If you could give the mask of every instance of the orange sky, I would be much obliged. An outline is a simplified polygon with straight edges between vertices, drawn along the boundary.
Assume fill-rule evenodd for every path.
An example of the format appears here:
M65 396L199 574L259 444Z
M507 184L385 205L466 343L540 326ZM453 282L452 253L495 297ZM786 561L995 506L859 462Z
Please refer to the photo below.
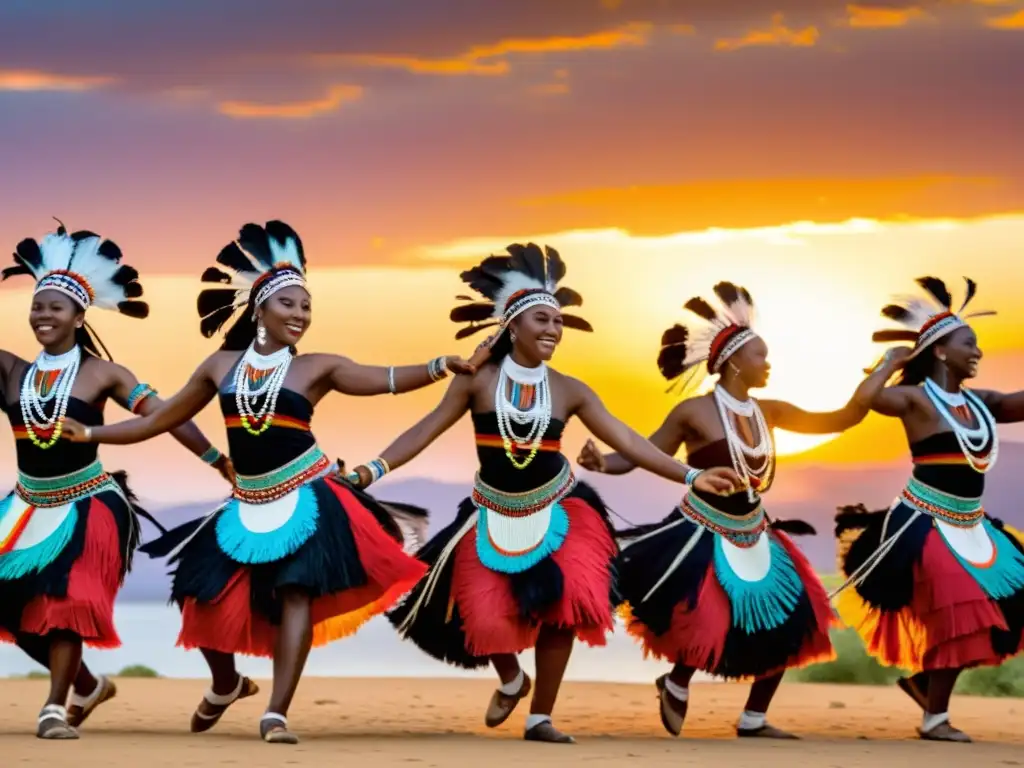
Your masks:
M301 234L311 263L316 319L303 349L342 352L367 363L400 363L471 350L474 342L454 343L447 318L462 267L514 240L535 240L560 248L596 334L567 333L555 364L589 381L615 412L644 432L653 429L672 405L654 364L661 331L679 318L683 301L723 278L747 284L758 302L775 369L768 395L813 408L839 407L878 351L868 341L883 301L921 274L934 273L954 283L966 272L981 284L976 303L1001 313L977 325L986 352L982 383L1012 389L1024 351L1019 248L1024 239L1024 109L1017 72L1024 71L1024 0L984 0L848 3L831 0L523 0L494 4L423 0L361 5L357 11L309 0L225 0L216 4L184 0L172 8L68 5L57 11L28 3L0 9L0 162L7 182L0 191L0 240L9 244L47 232L53 215L116 240L142 275L154 314L144 323L96 314L93 320L118 359L165 392L173 391L215 343L201 341L193 320L196 277L244 222L284 218ZM327 450L352 462L369 458L441 397L440 388L395 399L327 401L315 426ZM164 437L141 449L105 448L108 464L128 467L153 495L161 493L160 472L188 474L190 495L218 494L218 481ZM407 472L468 481L472 469L468 425L462 424ZM808 456L835 463L903 451L898 434L869 424ZM27 292L13 284L0 287L0 345L30 357L36 350L25 321ZM5 427L0 427L0 482L14 471ZM217 415L209 410L200 421L217 443L224 443ZM791 452L812 444L784 435L779 445Z

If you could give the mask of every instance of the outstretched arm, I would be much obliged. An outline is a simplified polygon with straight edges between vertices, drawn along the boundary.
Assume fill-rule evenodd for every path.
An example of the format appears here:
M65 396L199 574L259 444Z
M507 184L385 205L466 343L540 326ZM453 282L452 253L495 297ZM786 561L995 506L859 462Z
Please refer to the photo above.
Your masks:
M692 468L664 452L641 435L610 414L594 391L580 381L566 377L571 393L572 410L598 439L615 449L633 464L669 480L683 484L693 479L693 484L701 490L727 494L743 488L742 482L732 469L719 468L702 472L695 479L690 475Z
M896 371L900 369L910 353L909 348L891 348L882 360L857 388L848 403L841 409L830 412L809 412L784 401L770 400L760 401L761 408L769 425L793 432L807 434L828 434L842 432L860 423L872 409L874 401L882 392L887 382Z
M365 465L357 466L354 471L358 478L358 485L365 487L381 477L384 473L396 469L412 460L459 420L470 407L473 377L469 376L458 376L451 383L437 407L417 423L399 436L381 453L378 462L384 462L383 466L377 465L377 473L373 472Z
M473 368L457 356L439 357L425 364L402 366L365 366L343 356L322 355L330 388L345 394L357 396L371 396L389 393L400 394L423 388L447 376L449 372L460 373L473 373Z
M132 444L141 442L183 425L202 410L215 396L217 389L208 371L212 358L208 358L192 376L183 388L169 400L147 415L110 425L88 428L69 419L65 423L63 435L76 442L93 442L109 444Z
M132 372L120 365L111 364L113 382L111 394L116 402L130 412L143 416L152 415L166 404L159 398L155 389L146 384L141 384ZM193 421L190 420L171 430L170 434L187 449L224 474L229 470L229 460L213 446Z
M15 355L4 350L0 350L0 395L6 393L8 383L11 379L15 365L19 362L19 358Z
M1012 393L1002 393L985 390L973 391L985 404L995 419L997 423L1015 423L1024 421L1024 390Z
M669 414L661 425L647 438L650 443L669 456L674 456L686 440L686 412L689 406L686 401L676 406ZM616 452L600 455L591 440L587 442L579 461L585 468L613 475L627 474L638 465L621 453Z

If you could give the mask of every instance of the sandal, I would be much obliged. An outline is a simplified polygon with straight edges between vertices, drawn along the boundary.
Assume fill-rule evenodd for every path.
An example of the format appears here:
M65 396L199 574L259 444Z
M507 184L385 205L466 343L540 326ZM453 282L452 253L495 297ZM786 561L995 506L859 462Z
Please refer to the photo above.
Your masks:
M935 726L929 730L925 731L919 728L918 731L919 737L924 740L928 740L963 743L971 743L972 739L964 732L954 727L947 721Z
M521 700L529 695L532 685L530 677L524 673L523 682L518 692L514 694L506 694L499 690L494 691L485 714L485 725L490 728L497 727L506 721Z
M266 712L260 720L260 736L266 743L289 744L293 745L299 743L298 737L287 729L287 718L283 715L271 712Z
M576 744L575 739L571 736L560 731L549 721L545 721L536 725L525 732L523 737L527 741L534 741L550 743L567 744Z
M767 738L789 740L798 740L800 737L777 728L767 723L757 728L745 729L737 728L737 737Z
M217 712L207 713L197 707L192 716L190 723L190 731L194 733L204 732L215 726L231 704L238 700L252 696L259 692L258 686L247 677L239 675L237 684L231 693L222 695L215 693L211 687L204 693L203 702L209 706L219 708Z
M67 721L67 712L64 707L56 704L48 704L42 709L38 718L37 732L36 737L42 739L66 740L79 739L79 734Z
M113 682L107 677L103 675L98 677L96 686L91 694L83 697L73 692L70 697L67 712L67 724L74 728L79 728L97 707L115 697L117 693L117 689Z

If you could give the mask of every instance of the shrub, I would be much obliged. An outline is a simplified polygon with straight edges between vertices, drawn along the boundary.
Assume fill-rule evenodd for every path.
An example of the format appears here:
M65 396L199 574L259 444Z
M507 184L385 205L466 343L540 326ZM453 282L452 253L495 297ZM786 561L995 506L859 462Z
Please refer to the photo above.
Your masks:
M161 676L155 670L143 665L131 665L122 669L117 675L118 677L131 678L157 678Z

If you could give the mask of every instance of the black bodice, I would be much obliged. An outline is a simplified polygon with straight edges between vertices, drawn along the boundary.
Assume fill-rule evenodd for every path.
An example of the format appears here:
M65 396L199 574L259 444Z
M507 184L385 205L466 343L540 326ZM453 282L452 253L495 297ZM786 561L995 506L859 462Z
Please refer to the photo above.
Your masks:
M253 435L241 425L234 392L221 389L219 400L227 430L229 453L235 470L238 474L252 476L265 474L285 465L316 445L316 440L311 431L310 424L314 409L308 399L292 390L282 388L279 393L271 425L259 435Z
M927 485L952 495L968 498L981 498L984 488L984 474L975 470L968 464L954 433L950 431L935 434L914 443L910 447L914 462L913 476Z
M49 448L43 449L33 443L26 432L20 402L16 400L12 403L3 403L3 409L7 415L15 436L16 453L18 470L31 477L44 478L58 477L80 470L96 461L98 453L98 443L76 443L62 438ZM72 396L68 401L66 416L88 426L101 426L103 422L103 410ZM43 443L48 440L39 434Z
M708 469L716 467L733 468L732 460L727 440L723 438L707 444L689 455L687 461L689 465L697 469ZM750 500L746 490L727 496L720 496L713 494L707 494L693 489L692 492L716 509L729 515L738 516L746 515L760 503L760 495L754 494L754 502Z
M473 413L472 418L476 435L477 454L480 465L480 476L483 482L497 489L511 493L525 492L542 486L556 477L565 465L566 460L560 450L560 444L565 425L563 421L552 418L543 437L542 446L528 466L518 470L509 459L501 442L496 413L492 411L483 413ZM514 424L513 429L519 434L525 432L525 428ZM517 460L521 462L529 453L517 453Z

